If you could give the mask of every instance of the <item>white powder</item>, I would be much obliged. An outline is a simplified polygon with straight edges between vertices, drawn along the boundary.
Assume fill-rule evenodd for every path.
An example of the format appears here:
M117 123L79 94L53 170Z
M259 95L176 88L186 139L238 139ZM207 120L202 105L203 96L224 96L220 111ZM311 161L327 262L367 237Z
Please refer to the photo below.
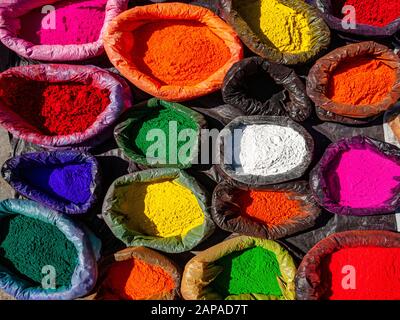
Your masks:
M240 140L240 149L239 158L243 173L248 174L265 176L281 174L287 172L301 164L307 153L306 142L303 136L291 128L274 125L249 125L243 130L243 134Z

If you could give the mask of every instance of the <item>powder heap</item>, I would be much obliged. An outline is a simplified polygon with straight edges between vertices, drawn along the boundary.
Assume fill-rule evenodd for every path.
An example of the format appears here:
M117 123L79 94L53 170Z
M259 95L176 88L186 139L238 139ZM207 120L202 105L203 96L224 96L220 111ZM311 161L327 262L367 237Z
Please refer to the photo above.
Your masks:
M40 285L44 276L41 269L45 266L54 266L56 273L56 287L70 286L72 276L78 262L78 256L74 244L70 242L60 230L51 224L20 215L11 218L3 219L0 224L0 263L5 266L16 275L29 281L36 285Z
M53 136L56 135L66 135L78 132L82 132L89 128L110 103L109 95L109 91L104 89L100 89L93 86L75 83L61 83L53 84L46 82L41 82L15 78L0 86L0 97L12 110L18 114L30 124L37 128L44 134Z
M251 190L249 191L238 191L234 198L241 210L241 215L252 219L265 225L279 225L292 218L303 214L301 207L301 203L297 200L290 200L291 193L275 191L261 191Z
M324 297L331 300L396 300L400 299L400 266L398 262L400 258L400 248L364 247L356 247L354 248L345 248L333 253L329 258L324 261L325 268L324 269L323 279L330 285L330 289ZM356 286L352 290L352 284Z
M395 70L390 67L381 60L365 57L360 57L342 63L335 69L328 84L328 90L327 95L332 101L345 104L356 105L369 105L381 102L391 91L396 78Z
M275 125L250 125L245 127L240 142L239 160L244 174L249 174L265 176L281 174L289 171L300 165L303 161L307 153L305 138L292 128Z
M235 9L257 35L264 43L272 43L280 52L295 53L304 52L310 50L311 46L311 40L309 23L305 15L291 8L280 3L279 0L235 0L234 5Z
M227 63L230 58L230 51L223 41L216 35L205 25L201 23L193 21L183 21L176 20L172 21L155 21L145 24L133 31L133 37L140 40L134 42L133 53L132 59L137 68L143 73L149 75L158 81L162 85L191 86L199 83L207 79Z
M83 204L87 202L92 194L90 188L92 180L91 164L71 164L60 167L46 167L32 168L28 170L21 170L22 178L24 180L30 185L35 187L59 199L77 204Z
M377 1L373 0L336 0L331 2L334 6L334 15L340 18L343 18L342 9L345 6L350 5L354 7L356 16L356 22L359 24L363 24L380 27L383 27L387 25L400 17L400 2L397 0L381 0Z
M272 252L261 247L255 247L250 249L232 253L216 261L216 265L223 267L223 270L210 285L221 295L225 297L230 295L249 294L260 294L278 296L282 295L281 289L276 278L281 276L280 268L275 254Z
M106 279L101 287L105 291L104 298L106 300L118 300L122 299L129 300L145 300L161 294L171 293L175 287L174 281L170 274L169 274L159 266L149 264L139 259L134 258L134 259L116 262L111 266L107 273Z
M71 1L60 1L52 4L56 10L52 12L43 14L42 7L32 10L20 18L21 24L21 29L18 35L23 39L38 45L59 45L82 44L90 43L98 41L104 23L105 15L105 9L107 0L101 0ZM53 18L56 25L50 24Z
M186 235L190 230L202 224L204 220L204 215L196 197L190 190L174 181L164 181L153 183L136 183L127 187L125 200L121 204L121 211L127 213L127 225L129 229L151 236L165 237L182 236Z
M325 171L324 176L327 182L331 198L342 206L348 206L354 208L370 208L382 206L387 201L394 197L394 189L400 185L400 165L383 154L379 153L370 147L366 147L363 149L358 149L352 148L339 154L330 168Z

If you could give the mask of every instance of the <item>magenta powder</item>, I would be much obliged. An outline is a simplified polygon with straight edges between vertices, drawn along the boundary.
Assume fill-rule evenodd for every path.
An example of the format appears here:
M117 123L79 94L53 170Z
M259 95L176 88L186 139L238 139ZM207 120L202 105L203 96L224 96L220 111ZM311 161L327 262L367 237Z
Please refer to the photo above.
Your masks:
M395 188L399 186L400 182L400 165L383 154L376 151L370 147L366 147L363 149L352 149L342 152L338 157L326 176L330 193L333 200L342 206L348 206L354 208L372 208L381 206L387 201L393 198Z
M36 9L29 12L20 18L21 22L21 28L19 35L21 38L37 45L58 45L83 44L95 42L99 39L102 28L104 24L105 15L105 11L107 0L88 0L84 1L62 1L54 3L55 11L55 29L44 29L42 26L42 20L48 22L52 13L42 14L42 7ZM46 22L44 26L50 26Z

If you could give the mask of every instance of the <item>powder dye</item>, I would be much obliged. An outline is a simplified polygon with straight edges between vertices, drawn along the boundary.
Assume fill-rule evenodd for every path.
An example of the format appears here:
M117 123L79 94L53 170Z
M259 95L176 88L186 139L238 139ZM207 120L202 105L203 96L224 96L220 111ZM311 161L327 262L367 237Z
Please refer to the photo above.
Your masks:
M104 24L105 16L105 11L107 0L68 1L60 1L52 4L56 11L42 13L42 7L32 10L20 18L21 24L21 28L18 35L23 39L37 45L58 45L85 44L95 42L99 40L101 31ZM55 23L53 27L52 22Z
M106 279L102 285L105 300L118 300L122 299L127 300L143 300L151 298L157 295L170 293L175 289L175 284L172 276L159 266L149 264L139 259L134 258L128 260L116 262L111 266L107 273Z
M20 172L22 180L24 180L30 185L40 189L45 192L58 199L76 204L83 204L87 202L91 196L91 192L90 188L92 180L92 168L90 164L70 164L59 167L46 167L32 168L28 170L23 170Z
M400 165L383 154L376 151L370 147L367 146L362 149L351 148L340 153L333 162L331 167L324 172L324 177L327 182L330 197L336 202L342 206L346 206L354 208L370 208L382 206L387 201L394 197L394 189L398 187L400 183Z
M126 224L128 228L149 236L165 237L184 236L192 229L202 224L205 218L202 210L195 195L187 188L174 181L165 180L165 181L150 183L137 183L127 186L125 201L120 204L121 211L127 213L127 219Z
M78 256L77 251L73 243L69 241L61 231L53 225L31 218L22 215L18 215L10 218L5 218L1 220L0 227L0 264L6 267L12 272L20 277L29 281L34 285L40 285L44 276L42 273L42 268L49 265L54 266L56 273L56 287L70 286L72 276L78 262Z
M284 5L277 0L257 0L253 1L245 0L237 0L233 2L235 9L257 35L264 43L271 43L277 49L282 52L293 53L298 53L310 50L311 46L311 32L307 18L303 13L298 12L294 9Z
M357 57L359 58L340 63L333 72L329 81L327 94L328 98L335 102L352 105L371 105L381 102L391 91L396 78L396 71L381 60L365 57Z
M272 252L261 247L255 247L248 249L232 253L222 258L215 262L216 265L223 267L223 270L211 284L214 290L224 297L231 295L248 294L260 294L277 296L281 296L282 292L277 280L277 277L281 276L280 268L275 254Z
M205 25L201 23L193 21L186 21L174 20L172 21L153 21L142 26L133 31L133 38L139 40L134 42L132 50L132 58L137 68L143 73L149 75L158 81L160 85L191 86L199 83L207 79L211 76L228 62L230 58L230 51L223 41L216 35Z
M244 174L248 174L265 176L281 174L291 170L302 164L307 153L307 149L305 140L303 136L292 128L269 124L267 125L247 125L243 131L242 136L239 142L239 159L242 170ZM236 170L240 173L240 167Z
M110 103L109 95L109 91L105 89L100 89L93 86L77 83L53 83L34 81L18 78L11 79L7 79L7 83L0 85L0 97L8 107L44 134L52 136L61 135L67 135L79 132L83 132L91 126Z
M324 298L332 300L396 300L400 299L400 266L398 262L400 258L400 248L364 247L356 247L354 248L345 248L335 252L324 261L323 276L323 280L328 283L330 288Z
M269 225L279 225L292 218L297 216L302 215L301 205L300 201L290 199L291 193L275 191L263 191L251 190L249 191L239 191L236 193L234 198L240 207L241 211L241 215L268 226Z

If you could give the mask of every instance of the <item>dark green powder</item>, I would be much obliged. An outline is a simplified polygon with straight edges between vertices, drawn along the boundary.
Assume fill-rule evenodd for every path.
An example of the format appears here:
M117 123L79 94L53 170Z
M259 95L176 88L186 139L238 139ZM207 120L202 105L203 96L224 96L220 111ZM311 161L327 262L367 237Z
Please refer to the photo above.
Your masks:
M42 268L45 266L54 266L56 273L56 286L58 287L70 285L72 275L78 262L77 251L73 244L65 236L59 229L52 225L38 220L21 215L13 217L0 220L0 263L8 268L14 273L20 277L33 283L33 285L40 285L46 274L42 274Z
M225 297L230 295L247 294L260 294L278 296L282 295L277 279L281 274L276 255L272 252L261 247L256 247L232 253L218 260L216 264L224 268L221 274L212 282L211 286L221 295Z

